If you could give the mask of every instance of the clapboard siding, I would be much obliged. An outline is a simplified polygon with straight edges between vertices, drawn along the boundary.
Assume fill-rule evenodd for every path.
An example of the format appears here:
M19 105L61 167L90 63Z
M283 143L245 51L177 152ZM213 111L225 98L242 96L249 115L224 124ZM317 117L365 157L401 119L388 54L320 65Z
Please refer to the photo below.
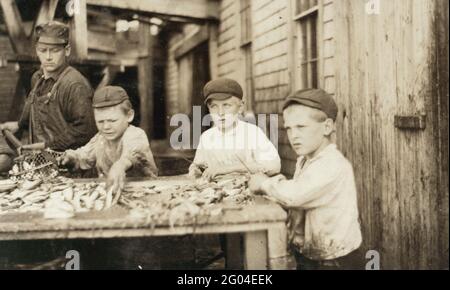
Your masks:
M218 52L217 56L218 68L217 66L218 77L228 77L233 78L236 71L238 54L238 29L237 25L240 20L239 9L239 2L232 0L225 0L221 2L220 20L217 50Z
M363 234L362 260L367 249L380 251L382 269L425 269L448 268L448 83L442 80L448 79L448 2L443 0L429 1L402 0L382 1L380 15L366 14L364 1L343 1L321 0L319 16L319 85L333 95L339 107L337 125L337 146L353 164L358 194L358 204ZM299 56L294 44L298 22L291 19L292 0L252 0L251 4L252 34L251 46L253 66L254 95L252 101L254 113L279 114L278 150L282 161L282 173L290 176L294 172L297 157L289 144L281 113L283 99L297 87L298 70L295 66ZM243 65L245 48L241 47L240 4L238 0L223 0L221 6L216 48L213 52L218 76L234 78L244 84ZM422 130L400 130L394 126L394 115L426 115L426 128ZM174 82L179 78L170 56L168 73ZM177 84L168 84L168 90L176 91Z
M255 113L280 114L283 100L289 93L290 89L289 60L288 50L289 44L289 20L288 1L273 1L252 1L253 43L252 48L253 52L255 97L254 95L254 109ZM282 163L282 172L289 175L295 170L295 162L292 162L292 156L293 152L288 149L289 145L281 142L287 138L283 131L279 129L278 143L278 147ZM279 114L279 123L282 122L282 116Z

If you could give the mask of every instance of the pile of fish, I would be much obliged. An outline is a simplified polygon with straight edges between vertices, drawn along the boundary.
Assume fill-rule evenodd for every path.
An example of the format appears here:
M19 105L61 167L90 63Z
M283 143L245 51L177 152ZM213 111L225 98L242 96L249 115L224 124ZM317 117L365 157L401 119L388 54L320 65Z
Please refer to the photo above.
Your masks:
M247 183L248 179L245 175L237 178L225 179L213 182L207 182L203 180L198 180L196 184L166 186L158 187L152 187L140 192L148 195L146 200L133 201L132 197L136 196L126 190L118 202L130 208L130 216L133 218L144 218L153 225L162 223L168 221L171 227L177 224L181 225L195 220L201 217L208 217L222 214L224 210L239 210L245 204L250 204L253 200L253 196L247 188Z
M112 192L106 190L105 184L100 182L76 183L71 179L60 176L53 179L49 182L44 182L40 179L31 181L27 180L21 182L5 181L0 182L0 214L15 212L40 212L48 219L71 218L77 213L92 211L101 211L117 204L130 210L130 216L136 218L145 218L155 224L166 221L172 226L203 216L212 216L221 214L225 208L230 209L240 209L244 204L251 203L253 198L247 187L248 176L243 175L209 182L201 179L194 183L157 186L134 185L129 183L120 194L113 196Z
M91 210L102 210L111 206L117 201L113 201L112 192L106 192L104 183L91 182L89 183L76 183L71 179L62 177L58 177L49 182L43 183L42 180L24 181L19 183L10 181L4 183L3 190L0 185L0 214L15 212L43 212L45 218L69 218L74 216L78 212L85 212ZM9 187L5 185L9 184Z

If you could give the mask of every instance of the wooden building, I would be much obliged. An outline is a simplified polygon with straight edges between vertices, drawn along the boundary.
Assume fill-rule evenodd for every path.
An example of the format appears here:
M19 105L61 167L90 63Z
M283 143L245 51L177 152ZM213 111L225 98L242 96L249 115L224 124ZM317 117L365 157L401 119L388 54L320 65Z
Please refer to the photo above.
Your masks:
M360 252L362 261L368 249L380 252L381 269L448 269L448 2L444 0L255 0L133 0L82 0L81 14L66 18L73 26L77 56L74 62L88 74L94 86L114 83L114 74L126 73L121 82L132 86L140 113L139 124L152 136L167 141L175 128L170 125L170 117L178 113L193 114L192 106L202 104L201 88L208 80L220 77L234 78L243 85L245 93L246 109L255 113L280 114L283 101L288 94L302 88L321 87L333 95L339 106L337 125L337 145L353 165L357 184L360 216L364 241ZM0 36L0 122L13 116L5 108L13 103L18 96L15 82L22 80L28 59L27 45L19 46L27 30L13 29L19 27L32 27L34 19L42 19L63 9L66 1L42 0L38 16L29 16L27 26L10 18L0 22L0 33L8 32L12 45L5 44L5 37ZM280 116L278 145L284 175L292 175L297 157L290 147ZM121 33L114 32L114 24L121 19L139 21L138 31ZM157 35L150 34L153 16L161 19ZM13 0L0 0L3 10L14 11ZM4 83L4 79L10 79L11 87Z
M223 0L220 4L219 23L211 22L207 25L184 25L180 31L168 33L168 57L166 72L167 111L169 115L181 112L190 113L191 106L199 104L205 72L199 73L198 62L207 55L196 56L198 50L208 51L211 78L228 77L238 80L245 88L247 109L257 113L281 113L282 100L291 92L306 87L321 87L334 95L340 110L337 122L337 144L353 165L357 183L360 215L364 239L361 260L369 249L380 252L381 269L427 269L448 268L448 45L448 2L441 0L426 1L408 0L351 1L345 0ZM290 175L294 170L296 158L290 147L280 118L279 142L278 147L283 165L283 173Z

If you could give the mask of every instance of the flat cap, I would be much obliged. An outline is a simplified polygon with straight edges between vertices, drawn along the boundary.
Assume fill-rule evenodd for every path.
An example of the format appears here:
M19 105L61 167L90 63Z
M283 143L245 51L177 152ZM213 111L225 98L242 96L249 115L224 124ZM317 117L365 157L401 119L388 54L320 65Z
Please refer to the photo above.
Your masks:
M216 99L223 100L228 98L232 96L242 99L243 97L243 92L242 88L239 83L234 80L226 78L221 78L210 81L204 86L203 93L205 99L204 103L211 99Z
M56 21L51 21L46 23L38 25L35 30L36 39L38 43L53 44L65 44L69 43L69 27L63 23Z
M93 102L92 106L95 108L101 108L114 106L119 104L129 99L129 97L125 90L121 87L117 86L106 86L101 88L94 93Z
M338 107L333 99L330 94L321 89L303 89L305 90L300 90L291 95L288 96L285 101L283 106L283 110L284 110L291 105L298 104L317 109L323 111L327 116L335 121L337 116L338 111Z

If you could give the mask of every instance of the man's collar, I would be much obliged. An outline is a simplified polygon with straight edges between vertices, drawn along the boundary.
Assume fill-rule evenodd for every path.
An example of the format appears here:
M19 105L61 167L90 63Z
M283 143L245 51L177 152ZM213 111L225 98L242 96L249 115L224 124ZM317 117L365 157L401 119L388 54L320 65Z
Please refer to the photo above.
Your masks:
M42 78L43 78L46 79L52 78L55 82L56 81L64 70L69 66L68 63L64 63L57 71L51 72L48 73L48 76L49 77L45 78L45 75L43 70L41 67Z

